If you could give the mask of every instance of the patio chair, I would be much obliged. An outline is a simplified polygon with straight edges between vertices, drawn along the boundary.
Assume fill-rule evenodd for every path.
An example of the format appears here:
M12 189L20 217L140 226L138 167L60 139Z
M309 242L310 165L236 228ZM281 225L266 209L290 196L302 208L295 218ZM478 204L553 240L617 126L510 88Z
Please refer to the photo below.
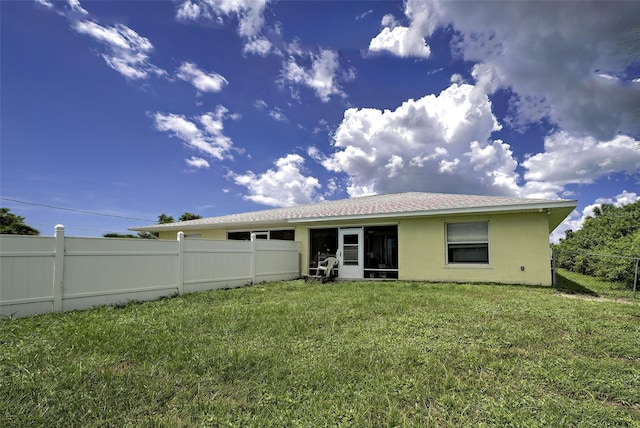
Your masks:
M336 274L335 269L338 264L338 259L335 257L329 257L319 262L318 262L315 275L310 275L304 274L302 275L305 281L314 281L318 280L323 283L330 281L334 281Z
M338 264L338 259L335 257L327 257L326 259L318 263L317 271L317 275L322 278L321 282L323 283L329 281L333 281L335 277L335 273L334 269Z

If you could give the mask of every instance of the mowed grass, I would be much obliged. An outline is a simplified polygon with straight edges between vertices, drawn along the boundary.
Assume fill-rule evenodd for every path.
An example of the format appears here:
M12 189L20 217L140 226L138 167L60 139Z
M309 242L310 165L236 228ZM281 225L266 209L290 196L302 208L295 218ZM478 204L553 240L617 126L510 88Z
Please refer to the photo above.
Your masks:
M435 284L403 282L342 282L323 285L292 281L187 295L148 303L0 321L0 426L235 426L239 427L324 426L640 426L640 308L638 304L568 298L547 287Z
M633 299L633 283L629 284L618 282L611 282L594 277L573 272L563 269L558 269L556 276L557 288L564 293L623 300ZM636 298L640 299L640 287L637 286L636 294Z

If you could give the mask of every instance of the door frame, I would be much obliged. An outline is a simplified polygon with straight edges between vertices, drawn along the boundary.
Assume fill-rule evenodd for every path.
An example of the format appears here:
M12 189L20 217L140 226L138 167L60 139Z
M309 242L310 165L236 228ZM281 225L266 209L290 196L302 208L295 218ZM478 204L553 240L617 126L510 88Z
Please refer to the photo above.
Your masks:
M364 275L364 227L349 227L347 228L339 228L338 233L338 248L339 254L338 277L346 279L363 279ZM344 265L344 239L345 235L349 236L356 235L358 238L358 261L357 265Z

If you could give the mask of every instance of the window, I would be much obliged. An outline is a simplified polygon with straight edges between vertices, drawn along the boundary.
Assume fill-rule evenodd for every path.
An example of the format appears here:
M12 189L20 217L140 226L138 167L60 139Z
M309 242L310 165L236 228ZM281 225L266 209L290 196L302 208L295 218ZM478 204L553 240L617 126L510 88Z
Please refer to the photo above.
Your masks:
M227 240L244 240L246 241L251 240L251 234L254 233L256 239L267 239L288 240L293 241L295 236L295 231L291 229L292 230L273 230L263 231L235 231L227 233Z
M446 224L447 255L447 263L489 264L488 222L475 222L473 223L450 223Z
M228 240L242 240L246 241L250 240L250 236L251 232L246 231L248 232L228 232L227 237Z
M358 266L359 262L359 257L360 245L357 234L344 234L343 241L343 253L342 257L343 261L343 265L348 266Z
M270 230L270 235L269 239L285 240L294 241L295 235L295 231L293 230L272 230L271 232Z

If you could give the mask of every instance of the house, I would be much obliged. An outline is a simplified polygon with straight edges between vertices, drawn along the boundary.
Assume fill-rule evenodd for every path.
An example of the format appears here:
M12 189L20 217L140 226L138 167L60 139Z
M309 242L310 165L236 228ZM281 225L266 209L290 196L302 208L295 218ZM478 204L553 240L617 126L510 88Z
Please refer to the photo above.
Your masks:
M329 256L339 256L338 277L346 279L391 279L466 282L492 282L543 285L551 285L549 235L576 207L577 201L410 192L359 197L283 208L272 209L136 228L131 230L158 233L161 239L176 239L177 231L183 231L186 237L225 240L274 239L295 240L301 242L301 272L313 274L318 262Z

